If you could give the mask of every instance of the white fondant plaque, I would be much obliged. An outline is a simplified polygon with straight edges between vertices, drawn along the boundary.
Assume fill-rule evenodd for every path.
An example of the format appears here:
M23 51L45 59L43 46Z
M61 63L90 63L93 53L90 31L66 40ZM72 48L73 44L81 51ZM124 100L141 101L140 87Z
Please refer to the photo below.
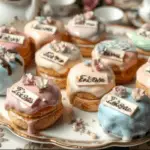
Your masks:
M19 100L30 107L32 107L37 101L38 99L39 101L39 97L35 94L21 86L17 85L17 86L12 87L11 92L12 95Z
M25 37L24 36L16 35L12 34L2 33L0 37L0 40L5 42L9 42L13 43L22 44L24 43Z
M35 24L33 27L34 29L48 32L52 34L55 34L57 29L56 26L48 25L39 24Z
M103 102L104 105L114 109L120 112L129 116L132 116L134 114L138 107L137 105L130 102L126 100L112 94L110 94L108 99L104 101Z
M123 61L125 55L125 51L117 49L106 49L108 50L104 51L103 55L109 57L111 59L113 59L119 61Z
M108 84L108 77L106 73L100 73L96 74L91 72L92 73L87 74L89 75L83 75L85 74L78 76L77 77L77 82L76 80L77 84L77 85L81 86L90 85L99 85Z
M75 23L75 26L87 28L97 28L98 22L93 20L85 20L85 23L81 24Z
M59 53L52 51L49 51L41 53L41 57L49 61L55 62L56 63L60 65L66 65L64 64L68 61L68 57L65 56Z

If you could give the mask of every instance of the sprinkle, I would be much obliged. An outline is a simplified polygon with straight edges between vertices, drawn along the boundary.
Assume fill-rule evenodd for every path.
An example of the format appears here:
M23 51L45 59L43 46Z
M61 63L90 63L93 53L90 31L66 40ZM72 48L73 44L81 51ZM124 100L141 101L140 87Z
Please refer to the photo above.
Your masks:
M42 100L43 102L47 102L47 101L44 97Z
M74 19L75 24L84 24L85 20L85 16L82 14L78 14L80 15L76 15L73 19Z
M134 90L133 88L132 95L133 99L137 101L138 101L142 100L142 96L143 97L146 95L145 90L139 88L135 88Z
M150 73L150 66L149 66L147 67L146 67L145 71Z
M73 130L73 131L78 132L81 134L85 133L85 134L89 135L92 139L96 139L99 137L97 135L89 130L86 129L86 125L87 127L86 123L80 118L77 118L73 124L72 126Z
M84 61L85 66L86 66L90 67L91 65L91 61L89 60L85 60L87 61Z
M113 88L112 92L117 96L122 97L126 97L127 95L127 91L125 87L123 86L117 86Z
M101 63L99 59L95 59L94 62L93 68L94 66L98 72L104 70L105 68L105 66Z
M94 133L90 133L90 135L92 138L93 139L97 139L97 135Z
M63 101L67 99L65 98L64 96L62 99Z
M95 122L97 120L92 119L92 122Z
M66 42L60 41L62 42L58 41L55 40L51 42L50 47L51 47L57 52L67 53L70 52L71 49L71 51L76 49L75 48L72 44Z
M96 134L88 130L87 133L91 138L92 136L92 139L97 139L98 137Z
M145 37L150 38L150 31L147 31L147 29L142 28L138 30L137 33L137 34Z
M82 134L85 129L84 121L80 118L77 118L75 122L73 123L72 127L74 131L78 132L79 130L80 134L81 132Z

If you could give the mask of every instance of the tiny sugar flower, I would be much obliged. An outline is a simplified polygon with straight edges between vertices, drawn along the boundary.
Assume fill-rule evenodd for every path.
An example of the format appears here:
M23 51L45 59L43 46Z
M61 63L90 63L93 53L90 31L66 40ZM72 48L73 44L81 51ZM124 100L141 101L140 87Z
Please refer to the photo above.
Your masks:
M105 69L105 67L100 61L100 60L95 59L94 62L94 67L95 67L97 71L101 71Z
M36 20L40 23L43 24L47 24L45 25L49 24L52 24L54 20L54 19L51 18L53 17L46 17L42 16L40 17L36 17L35 20Z
M11 53L7 51L4 56L4 59L8 62L14 62L16 58L16 54L15 53Z
M85 13L84 14L85 18L88 20L92 19L94 16L94 12L93 11L89 11Z
M63 42L60 42L58 45L60 49L60 51L64 53L68 51L68 47L67 43Z
M13 27L12 26L9 30L10 35L11 34L15 34L17 31L17 29Z
M35 17L35 19L36 20L40 23L44 23L42 22L46 19L45 18L44 16L39 16Z
M85 21L85 16L82 14L78 15L77 14L74 18L75 25L76 24L83 24Z
M85 60L87 61L84 61L85 66L86 66L90 67L91 65L91 61L89 60Z
M46 89L48 86L48 79L42 77L37 79L36 79L35 83L39 90L39 92L41 92L42 93L44 89Z
M34 85L35 84L34 80L34 76L30 73L26 74L23 78L23 81L24 85Z
M139 101L143 98L141 97L144 97L146 93L145 94L145 90L137 88L135 88L134 90L133 88L132 95L133 99L137 101Z
M5 26L1 26L0 29L0 33L4 33L15 34L17 31L17 29L13 27L8 28Z
M127 95L127 91L125 87L123 86L117 86L113 88L112 93L119 97L126 97Z
M55 20L51 17L47 17L47 22L50 24Z
M65 42L64 42L60 41L62 42L58 41L55 40L51 42L50 47L52 47L54 51L55 49L56 52L67 53L71 50L75 50L75 48L72 44Z

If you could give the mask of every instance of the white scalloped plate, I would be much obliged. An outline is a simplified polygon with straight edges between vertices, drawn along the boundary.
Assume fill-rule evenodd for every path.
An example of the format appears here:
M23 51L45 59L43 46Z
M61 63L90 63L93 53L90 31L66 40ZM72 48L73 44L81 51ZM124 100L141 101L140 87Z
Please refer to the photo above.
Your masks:
M149 136L135 140L131 141L124 141L121 139L111 135L105 133L101 127L100 128L99 122L97 117L97 113L91 113L82 111L76 108L73 108L74 113L76 118L82 118L87 125L88 123L88 126L86 126L86 129L91 131L92 132L97 134L98 138L99 139L93 140L90 136L85 133L81 134L80 132L76 132L72 130L72 125L68 123L68 115L69 115L65 110L63 117L53 126L46 130L41 132L37 135L29 135L24 131L11 124L10 121L5 121L1 116L0 119L0 125L2 125L21 138L25 140L37 143L49 144L53 144L64 148L73 149L94 148L103 148L115 146L119 146L122 147L139 145L145 143L150 140ZM4 105L5 97L0 97L0 111L4 117L8 120L9 120L7 113L4 109ZM69 105L69 101L67 98L66 93L63 89L62 93L63 97L63 103L65 108L71 107L70 103ZM27 72L35 72L34 69L31 69ZM132 87L135 85L133 84L129 85L128 86L128 87Z
M134 146L142 144L147 142L150 141L150 137L149 135L143 138L138 139L131 141L124 141L121 139L111 135L106 134L102 129L99 124L98 118L97 117L97 113L91 113L82 111L76 108L73 108L74 113L76 117L77 118L81 118L89 125L85 127L92 132L97 134L98 138L98 139L94 140L88 135L85 133L82 134L78 132L73 131L72 126L71 124L68 124L67 119L69 114L64 111L64 114L62 118L54 125L48 129L39 133L37 136L33 135L29 135L24 131L18 128L12 124L10 122L7 113L4 108L5 97L0 97L0 113L5 117L3 118L0 114L0 126L2 126L10 130L12 133L25 140L37 143L48 144L54 144L54 145L69 149L74 149L95 148L106 148L114 146L123 147ZM69 103L69 101L66 96L66 92L62 90L64 108L72 106ZM35 67L31 67L27 72L31 72L35 73ZM132 85L128 85L128 87L134 87L134 84L130 84ZM20 30L22 29L21 27Z

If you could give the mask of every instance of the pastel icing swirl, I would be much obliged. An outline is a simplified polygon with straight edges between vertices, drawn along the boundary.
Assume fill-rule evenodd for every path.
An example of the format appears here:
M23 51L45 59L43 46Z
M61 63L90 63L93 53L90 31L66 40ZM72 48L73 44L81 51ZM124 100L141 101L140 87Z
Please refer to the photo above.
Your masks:
M138 108L135 113L131 116L129 116L103 104L103 101L105 101L109 95L110 94L106 94L101 100L101 104L99 105L98 118L101 126L104 130L104 131L114 135L115 136L122 138L124 140L129 141L133 138L138 136L142 136L141 137L146 135L146 133L150 131L150 99L146 95L138 97L138 100L135 99L135 92L133 97L132 89L130 88L126 88L128 93L124 99L138 106Z
M96 50L100 52L104 50L105 48L107 49L111 48L110 49L114 48L112 49L117 49L125 51L135 51L136 50L134 45L125 40L106 40L108 41L101 42L101 43L97 45L97 49Z
M101 69L97 68L97 64L93 64L93 62L91 61L85 61L81 63L76 65L72 68L71 69L68 75L67 82L68 80L69 85L68 87L70 92L69 93L69 97L71 97L75 94L79 92L86 92L91 94L99 98L100 97L111 90L115 85L115 77L113 72L109 67L105 66L104 65ZM87 75L87 76L90 75L91 71L94 75L102 74L100 73L106 73L108 76L108 84L102 85L93 85L87 86L89 85L83 86L78 86L76 83L77 78L78 76ZM101 66L101 63L100 64Z
M146 24L141 27L141 28L134 32L131 32L127 33L127 35L132 41L135 46L142 49L146 51L149 51L150 49L150 35L149 28L150 30L149 26L150 26L149 24Z
M86 20L93 20L92 16L93 17L94 16L90 15L90 11L88 15L87 13L85 14L81 14L77 15L72 19L69 21L66 27L67 27L67 31L73 36L77 37L91 41L95 41L99 39L100 35L100 31L98 21L94 20L94 21L98 22L97 23L96 27L92 28L94 27L87 28L83 26L84 27L80 26L75 26L75 23L83 24Z
M77 47L73 44L67 42L59 41L52 41L51 43L47 44L40 49L40 50L36 52L35 59L36 65L43 67L52 69L60 73L64 73L73 66L78 63L82 61L82 58L79 48ZM68 61L63 65L57 64L56 62L50 61L41 57L41 53L42 54L46 52L51 52L54 51L68 58Z
M1 76L0 81L0 95L5 95L6 93L7 88L8 88L13 84L19 80L20 80L22 76L24 73L24 63L23 58L14 50L10 50L9 48L9 50L4 47L1 47L0 52L0 78Z
M100 59L104 64L109 66L113 68L113 67L117 66L120 70L127 70L134 65L138 64L137 63L137 55L136 48L133 44L126 40L108 40L101 42L97 44L92 52L92 59ZM117 52L117 49L119 53L119 50L125 52L124 56L123 57L122 61L118 61L117 59L110 59L110 57L106 55L103 55L104 52L108 50L113 50Z
M46 87L43 89L42 87L40 91L39 88L39 84L38 86L35 84L24 84L24 76L19 82L15 83L12 87L8 89L7 94L5 105L5 107L7 110L11 109L15 109L17 111L24 113L28 115L32 115L47 107L52 106L56 106L56 105L60 99L61 98L61 94L59 89L56 85L55 86L51 80L48 80ZM38 96L40 101L34 105L35 106L30 107L27 105L26 105L16 98L11 94L11 89L15 86L16 86L18 85L30 91ZM42 77L39 77L35 76L33 80L38 80Z

